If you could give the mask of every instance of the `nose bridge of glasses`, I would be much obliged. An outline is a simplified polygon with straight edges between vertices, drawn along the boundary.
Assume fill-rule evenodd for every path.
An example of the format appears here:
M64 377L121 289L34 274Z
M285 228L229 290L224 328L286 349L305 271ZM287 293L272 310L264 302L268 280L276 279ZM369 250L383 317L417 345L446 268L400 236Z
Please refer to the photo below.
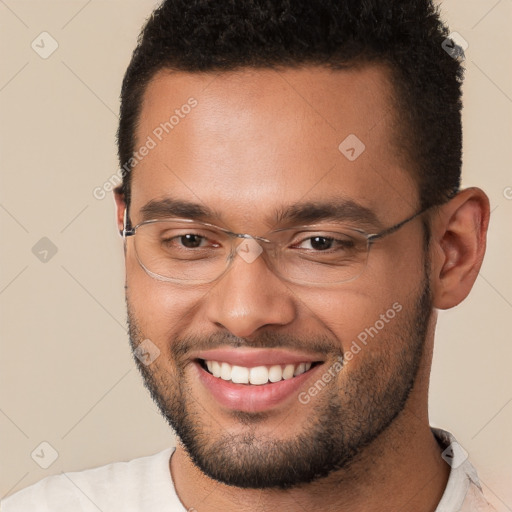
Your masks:
M233 237L237 238L250 239L257 241L260 241L269 243L271 242L269 239L259 236L243 233L232 233Z
M231 260L230 265L234 257L238 255L248 263L251 263L260 256L266 261L267 266L273 269L274 265L267 259L269 258L272 260L274 256L275 245L272 240L261 236L258 236L245 233L231 233L231 250L227 260ZM236 242L241 239L240 243Z
M229 232L231 240L231 249L228 255L228 267L231 267L235 260L239 259L244 260L246 264L253 264L256 260L263 259L271 272L274 268L274 263L270 260L274 260L274 246L273 241L262 236L258 236L245 233L239 233Z

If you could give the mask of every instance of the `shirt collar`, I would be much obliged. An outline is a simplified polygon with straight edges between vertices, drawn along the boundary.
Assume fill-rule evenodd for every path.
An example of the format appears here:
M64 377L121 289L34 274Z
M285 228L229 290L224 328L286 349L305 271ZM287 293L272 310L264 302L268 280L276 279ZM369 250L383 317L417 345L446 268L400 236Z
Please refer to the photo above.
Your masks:
M460 510L463 504L471 484L476 485L480 491L483 491L475 469L469 461L467 452L464 449L456 440L452 434L444 430L437 428L431 428L436 439L443 450L442 457L451 467L448 481L442 497L435 512L451 512Z

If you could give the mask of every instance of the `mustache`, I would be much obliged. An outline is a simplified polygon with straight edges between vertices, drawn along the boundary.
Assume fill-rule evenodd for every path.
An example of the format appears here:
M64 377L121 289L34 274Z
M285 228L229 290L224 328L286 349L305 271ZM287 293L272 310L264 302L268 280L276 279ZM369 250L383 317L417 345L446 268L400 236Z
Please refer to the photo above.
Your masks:
M175 338L170 344L170 351L175 360L186 359L190 353L194 351L209 350L219 348L253 348L266 349L275 348L306 351L313 352L327 356L342 356L343 352L340 344L325 336L316 334L309 337L267 331L262 333L256 337L246 338L241 338L229 333L214 333L207 336L201 335L193 335Z
M168 344L170 355L175 361L185 361L190 358L190 353L197 351L204 351L219 348L246 348L269 349L276 348L312 352L327 359L331 357L338 358L343 356L343 345L340 340L326 335L313 332L296 334L266 330L255 336L245 338L236 336L229 332L215 332L207 334L194 334L183 336L178 335L170 338ZM144 340L145 336L127 299L127 319L130 343L133 350Z

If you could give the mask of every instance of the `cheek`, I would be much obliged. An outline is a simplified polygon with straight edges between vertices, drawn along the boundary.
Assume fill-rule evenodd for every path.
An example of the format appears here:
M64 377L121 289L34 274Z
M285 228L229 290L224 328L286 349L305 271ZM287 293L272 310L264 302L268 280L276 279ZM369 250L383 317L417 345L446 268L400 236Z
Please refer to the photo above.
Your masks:
M412 234L401 239L393 239L393 235L388 239L383 239L382 244L378 242L371 248L366 269L360 279L361 290L369 297L374 298L384 304L392 304L397 301L403 304L416 296L422 286L424 278L425 256L423 246L423 230L417 229Z
M319 329L323 330L327 329L340 342L340 347L344 353L348 351L359 352L355 345L359 344L361 348L368 346L372 342L391 333L391 329L395 327L404 309L399 295L395 292L391 293L375 281L367 288L363 285L356 281L336 290L309 290L296 295L308 306L303 310L310 318L314 318Z
M143 334L159 345L166 343L175 336L186 331L187 327L191 325L192 319L196 306L207 292L206 288L183 287L170 283L159 281L147 275L135 259L127 258L126 269L127 300L130 310Z
M348 357L354 361L351 366L354 370L366 360L375 359L388 359L391 354L398 354L406 342L404 333L411 310L422 291L424 272L423 252L419 250L422 240L418 239L405 247L401 247L401 252L382 249L374 254L373 263L370 259L363 274L355 280L337 287L320 289L296 289L296 295L305 306L303 310L305 314L314 319L320 329L328 329L338 340L344 353L352 353Z

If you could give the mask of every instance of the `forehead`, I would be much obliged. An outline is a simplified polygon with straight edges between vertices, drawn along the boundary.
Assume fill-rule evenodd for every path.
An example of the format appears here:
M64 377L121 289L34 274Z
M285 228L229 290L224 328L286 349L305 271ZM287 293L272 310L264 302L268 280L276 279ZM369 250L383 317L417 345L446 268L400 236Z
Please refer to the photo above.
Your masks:
M136 133L137 158L132 177L132 216L136 217L148 202L168 197L201 204L216 212L215 222L221 220L232 227L259 228L270 212L301 201L318 202L346 198L375 212L377 216L393 218L414 211L417 205L417 188L394 146L393 126L396 113L392 105L392 92L386 67L373 65L336 71L320 67L308 67L300 69L246 69L232 72L210 73L191 73L164 71L157 73L146 88Z

